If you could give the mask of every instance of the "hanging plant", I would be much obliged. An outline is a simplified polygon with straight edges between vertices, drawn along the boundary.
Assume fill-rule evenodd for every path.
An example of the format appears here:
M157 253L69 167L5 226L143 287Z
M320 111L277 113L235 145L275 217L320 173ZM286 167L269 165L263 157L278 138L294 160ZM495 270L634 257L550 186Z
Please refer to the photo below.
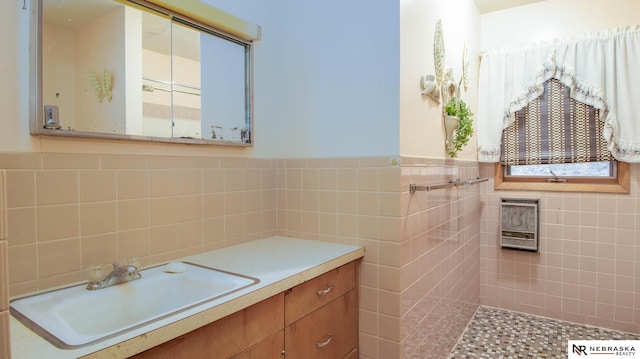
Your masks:
M445 149L450 157L457 157L457 153L468 143L473 133L473 125L472 120L473 114L468 106L461 98L461 90L467 91L469 86L469 49L468 44L465 40L462 56L462 75L457 83L455 79L451 68L445 69L445 47L441 20L437 20L434 38L434 55L435 75L426 75L421 77L422 95L427 95L440 105L441 98L443 105L443 119L445 130Z
M466 145L467 145L473 133L473 115L468 106L463 100L453 96L448 103L444 107L445 115L459 118L459 123L452 136L447 139L446 148L449 155L451 158L457 157L457 153Z

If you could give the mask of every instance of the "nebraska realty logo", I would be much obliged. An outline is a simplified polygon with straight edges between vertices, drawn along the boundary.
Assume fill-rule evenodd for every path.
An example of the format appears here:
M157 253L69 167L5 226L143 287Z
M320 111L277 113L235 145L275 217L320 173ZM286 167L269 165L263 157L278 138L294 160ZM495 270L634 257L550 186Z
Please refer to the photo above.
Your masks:
M568 345L568 358L584 358L587 356L592 356L599 359L626 357L636 357L637 350L640 350L640 340L569 340Z

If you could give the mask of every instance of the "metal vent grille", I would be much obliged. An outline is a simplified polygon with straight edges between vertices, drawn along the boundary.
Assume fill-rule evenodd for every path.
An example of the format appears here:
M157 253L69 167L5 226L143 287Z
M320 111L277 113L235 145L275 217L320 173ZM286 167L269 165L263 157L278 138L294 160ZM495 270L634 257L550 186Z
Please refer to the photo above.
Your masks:
M502 198L500 209L500 243L502 248L509 248L533 251L537 252L539 248L539 199L506 198Z

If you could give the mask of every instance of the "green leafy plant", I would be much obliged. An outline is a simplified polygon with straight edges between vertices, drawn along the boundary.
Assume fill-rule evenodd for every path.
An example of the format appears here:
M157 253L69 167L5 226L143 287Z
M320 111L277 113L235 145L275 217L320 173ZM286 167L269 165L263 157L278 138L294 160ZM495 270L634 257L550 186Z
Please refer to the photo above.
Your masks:
M451 141L447 146L447 150L450 157L457 157L457 153L466 145L468 144L469 140L473 134L473 114L467 104L461 99L454 97L452 97L450 101L444 106L444 111L446 115L456 117L460 120Z

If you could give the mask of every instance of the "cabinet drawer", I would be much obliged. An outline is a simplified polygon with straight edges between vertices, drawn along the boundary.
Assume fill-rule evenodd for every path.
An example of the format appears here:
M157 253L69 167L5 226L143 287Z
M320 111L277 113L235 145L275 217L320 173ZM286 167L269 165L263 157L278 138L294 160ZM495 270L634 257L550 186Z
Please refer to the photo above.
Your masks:
M356 266L354 261L299 285L286 292L285 299L285 326L292 323L352 289L356 287Z
M190 359L227 358L239 353L246 349L255 345L283 328L284 306L283 294L281 293L228 316L134 356L137 359L157 358Z
M358 347L357 290L354 289L285 328L285 354L286 358L324 359L329 358L341 359L352 353Z

